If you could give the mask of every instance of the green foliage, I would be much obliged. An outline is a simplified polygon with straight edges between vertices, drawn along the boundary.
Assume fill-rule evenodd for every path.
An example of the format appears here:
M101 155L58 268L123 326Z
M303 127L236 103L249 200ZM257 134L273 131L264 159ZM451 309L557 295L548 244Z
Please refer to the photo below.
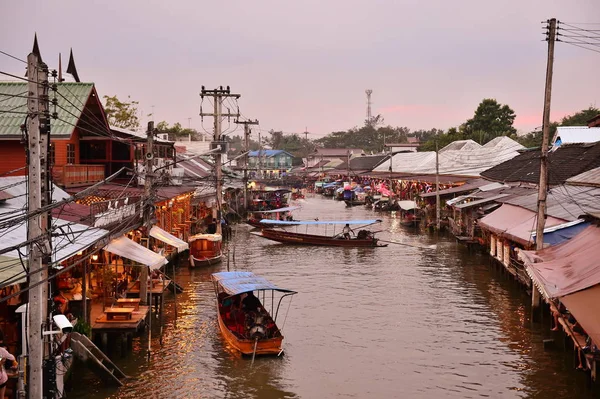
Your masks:
M465 136L477 142L482 145L499 136L516 136L516 130L513 126L514 121L516 116L513 110L507 105L500 104L494 99L484 99L479 105L472 119L467 120L464 126Z
M78 320L74 327L73 326L73 331L79 333L88 337L89 338L91 338L92 329L91 325L82 319L78 319Z
M106 96L105 94L104 98L106 102L104 107L107 118L111 126L127 129L137 129L140 125L137 113L137 109L138 101L121 102L116 96ZM129 95L127 99L130 99Z
M160 121L156 126L157 131L161 133L168 133L177 137L187 137L191 135L193 141L199 141L201 137L200 133L194 129L184 128L182 126L179 122L177 122L171 126L165 121Z
M600 114L600 109L590 106L589 108L582 110L571 115L568 115L563 118L560 123L556 122L551 122L550 127L548 141L548 145L550 145L558 126L586 126L589 120ZM519 143L528 148L541 147L543 135L543 131L540 129L519 137L516 139Z
M561 121L560 126L587 126L589 120L596 116L600 113L600 109L590 105L589 108L583 110L576 113L572 115L565 116Z
M446 132L439 130L433 129L437 132L437 136L431 137L424 143L419 147L419 151L436 151L436 138L437 140L437 149L441 149L452 142L460 140L465 140L466 136L462 125L459 129L455 128L451 128Z
M292 154L295 160L307 157L310 153L314 152L315 144L308 139L302 137L298 134L295 133L286 135L280 131L269 130L269 137L265 141L272 149L283 150Z
M395 127L389 126L377 127L378 118L374 118L374 123L366 124L360 128L355 127L346 131L333 132L322 138L315 140L315 143L326 148L360 148L367 152L373 152L375 153L383 151L385 143L406 143L410 130L405 127Z
M236 135L234 136L224 136L224 139L229 142L229 150L228 154L231 158L241 154L244 148L244 140L243 136ZM253 140L249 138L249 149L254 152L260 148L258 141Z

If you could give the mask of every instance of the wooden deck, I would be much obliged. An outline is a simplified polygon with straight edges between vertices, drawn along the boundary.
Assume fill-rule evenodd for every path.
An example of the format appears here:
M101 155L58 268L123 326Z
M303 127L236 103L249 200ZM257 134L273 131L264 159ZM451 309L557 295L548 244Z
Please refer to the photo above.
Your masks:
M95 333L119 332L126 333L137 331L148 314L150 307L148 306L140 306L139 310L131 312L131 319L125 320L121 319L117 320L108 320L102 303L93 303L91 315L91 324Z

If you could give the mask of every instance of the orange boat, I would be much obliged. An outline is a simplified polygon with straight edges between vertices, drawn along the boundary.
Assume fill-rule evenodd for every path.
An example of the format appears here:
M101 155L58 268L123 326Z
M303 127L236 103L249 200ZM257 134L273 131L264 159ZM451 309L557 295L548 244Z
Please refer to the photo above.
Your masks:
M282 300L286 297L296 294L295 291L280 288L263 278L255 275L251 272L221 272L212 274L212 279L217 299L217 311L219 327L227 343L244 355L279 355L283 352L282 347L283 336L280 329L276 323ZM270 313L267 307L270 301Z
M219 263L223 260L223 255L221 246L222 242L222 236L219 234L196 234L188 239L190 250L190 267L201 267L214 265Z

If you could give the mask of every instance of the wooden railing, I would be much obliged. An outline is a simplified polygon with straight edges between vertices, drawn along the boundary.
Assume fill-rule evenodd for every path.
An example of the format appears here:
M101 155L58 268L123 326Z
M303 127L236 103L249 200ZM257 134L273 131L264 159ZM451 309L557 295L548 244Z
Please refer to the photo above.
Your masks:
M53 176L54 182L60 186L65 187L85 186L99 182L105 178L105 169L104 165L90 165L68 164L66 165L53 167Z

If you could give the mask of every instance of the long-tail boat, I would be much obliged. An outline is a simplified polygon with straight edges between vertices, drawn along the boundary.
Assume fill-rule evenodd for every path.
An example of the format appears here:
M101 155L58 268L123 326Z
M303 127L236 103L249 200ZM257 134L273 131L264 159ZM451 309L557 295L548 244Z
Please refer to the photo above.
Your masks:
M261 224L261 220L265 219L274 220L280 220L284 218L288 218L287 221L291 216L291 212L302 207L297 206L290 206L282 208L270 210L254 212L254 215L259 215L265 216L262 218L252 217L247 220L246 219L246 223L256 228L273 227L267 224L269 223Z
M217 313L219 327L224 338L229 345L244 355L278 355L283 352L282 347L283 336L281 330L277 325L277 321L282 300L287 297L297 293L291 290L280 288L267 280L250 272L238 271L236 272L222 272L211 274L217 300ZM288 311L291 304L291 300L288 304ZM286 324L284 319L282 325Z
M197 234L188 238L188 240L190 247L190 267L203 267L217 264L221 262L223 258L222 247L222 236L219 234Z
M256 235L275 241L286 244L347 247L384 247L388 244L381 244L372 231L360 229L356 234L351 230L349 234L342 231L332 236L293 232L285 230L281 230L273 228L263 228L261 232ZM378 219L376 220L360 220L338 221L303 221L293 222L262 220L261 223L269 224L273 224L277 227L293 226L326 225L364 225L360 227L366 227L382 221Z

